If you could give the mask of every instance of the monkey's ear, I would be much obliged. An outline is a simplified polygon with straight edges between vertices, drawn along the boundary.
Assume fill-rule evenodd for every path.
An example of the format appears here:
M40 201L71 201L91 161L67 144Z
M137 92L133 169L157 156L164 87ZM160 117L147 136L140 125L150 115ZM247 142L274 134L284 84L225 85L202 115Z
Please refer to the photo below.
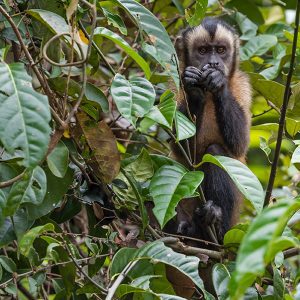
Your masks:
M175 47L177 54L179 54L183 52L184 46L183 36L180 35L176 37L175 42Z

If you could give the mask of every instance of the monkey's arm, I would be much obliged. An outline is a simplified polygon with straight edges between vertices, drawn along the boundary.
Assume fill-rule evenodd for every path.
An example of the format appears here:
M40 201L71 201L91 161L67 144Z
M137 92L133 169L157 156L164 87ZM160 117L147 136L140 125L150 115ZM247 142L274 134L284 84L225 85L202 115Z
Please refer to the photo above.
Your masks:
M191 114L196 116L197 120L201 120L203 111L205 100L205 93L202 86L199 85L199 80L201 76L201 72L196 68L191 66L188 66L184 71L182 75L182 79L184 87L184 90L187 96L188 105L190 110ZM179 110L185 114L187 114L187 109L185 104L184 104L179 107Z
M217 122L225 143L228 148L234 156L239 157L245 155L248 146L249 134L248 126L245 114L237 101L232 94L228 86L228 81L221 69L217 69L208 65L203 67L202 71L200 84L204 85L213 95L215 106Z
M230 91L226 84L222 89L216 92L214 96L215 106L217 121L225 143L228 148L232 153L235 156L239 157L245 154L247 150L249 137L247 120L244 112Z

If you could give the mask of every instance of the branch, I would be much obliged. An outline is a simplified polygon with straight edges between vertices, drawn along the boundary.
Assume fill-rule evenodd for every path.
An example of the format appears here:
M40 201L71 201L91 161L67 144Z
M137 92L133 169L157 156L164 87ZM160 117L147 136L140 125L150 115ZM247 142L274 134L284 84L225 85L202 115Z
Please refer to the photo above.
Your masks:
M276 146L275 153L271 169L268 185L266 190L266 194L264 204L264 206L268 206L273 188L276 175L278 162L280 153L283 136L286 115L288 104L291 94L291 86L290 88L293 73L297 44L299 25L300 4L300 0L298 0L297 3L296 14L294 34L292 49L291 59L289 71L287 78L284 95L283 104L281 108L281 113L279 122L279 126Z
M24 177L25 171L22 172L22 173L11 179L3 182L0 182L0 190L1 188L5 188L9 186L10 186L19 180L22 179L23 175Z
M224 255L224 251L217 251L201 248L189 246L181 242L178 238L172 237L166 237L161 239L162 243L163 242L174 250L183 253L187 255L196 255L194 256L201 255L205 255L213 259L220 260L221 260Z
M64 247L68 254L71 259L75 265L76 267L82 275L98 288L103 294L106 294L107 292L107 290L100 285L86 273L83 269L81 265L79 265L78 261L73 258L75 257L73 257L70 249L67 243L64 240Z

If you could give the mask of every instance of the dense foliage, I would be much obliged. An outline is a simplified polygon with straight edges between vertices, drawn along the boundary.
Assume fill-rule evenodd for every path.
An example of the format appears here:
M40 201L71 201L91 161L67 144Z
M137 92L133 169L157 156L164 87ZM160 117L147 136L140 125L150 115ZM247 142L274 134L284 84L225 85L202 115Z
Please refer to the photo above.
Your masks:
M299 194L300 172L300 40L296 43L295 67L291 69L297 0L237 0L213 1L169 0L159 1L111 0L107 1L81 0L1 0L0 5L0 216L0 299L184 299L176 294L166 275L175 269L184 275L183 284L190 284L195 299L215 299L205 290L197 265L213 264L212 280L218 299L300 299L299 244L300 199ZM186 246L190 239L171 236L163 231L164 225L176 215L175 207L182 198L192 196L202 199L200 185L205 175L193 165L188 169L171 158L169 141L183 141L195 135L195 124L176 109L175 96L180 86L178 61L173 44L176 34L188 24L192 26L199 24L204 16L220 16L234 26L241 36L241 69L249 74L253 88L251 143L246 166L237 160L220 156L205 155L202 161L213 163L227 172L244 196L245 202L239 223L225 234L223 246L215 243L212 248ZM281 143L280 115L285 119L283 140L277 169L274 159L275 145ZM271 201L264 201L272 163L275 180ZM288 101L287 113L281 109L285 93ZM289 90L288 72L292 76ZM182 150L189 164L189 155ZM153 226L154 215L158 223Z

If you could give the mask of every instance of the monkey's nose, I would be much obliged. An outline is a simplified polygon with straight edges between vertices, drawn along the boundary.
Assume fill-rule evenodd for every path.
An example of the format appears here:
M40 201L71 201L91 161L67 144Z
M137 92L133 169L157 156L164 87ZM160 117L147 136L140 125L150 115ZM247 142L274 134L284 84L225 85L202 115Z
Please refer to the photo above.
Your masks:
M210 66L215 68L219 66L219 63L217 62L210 62L209 64Z

